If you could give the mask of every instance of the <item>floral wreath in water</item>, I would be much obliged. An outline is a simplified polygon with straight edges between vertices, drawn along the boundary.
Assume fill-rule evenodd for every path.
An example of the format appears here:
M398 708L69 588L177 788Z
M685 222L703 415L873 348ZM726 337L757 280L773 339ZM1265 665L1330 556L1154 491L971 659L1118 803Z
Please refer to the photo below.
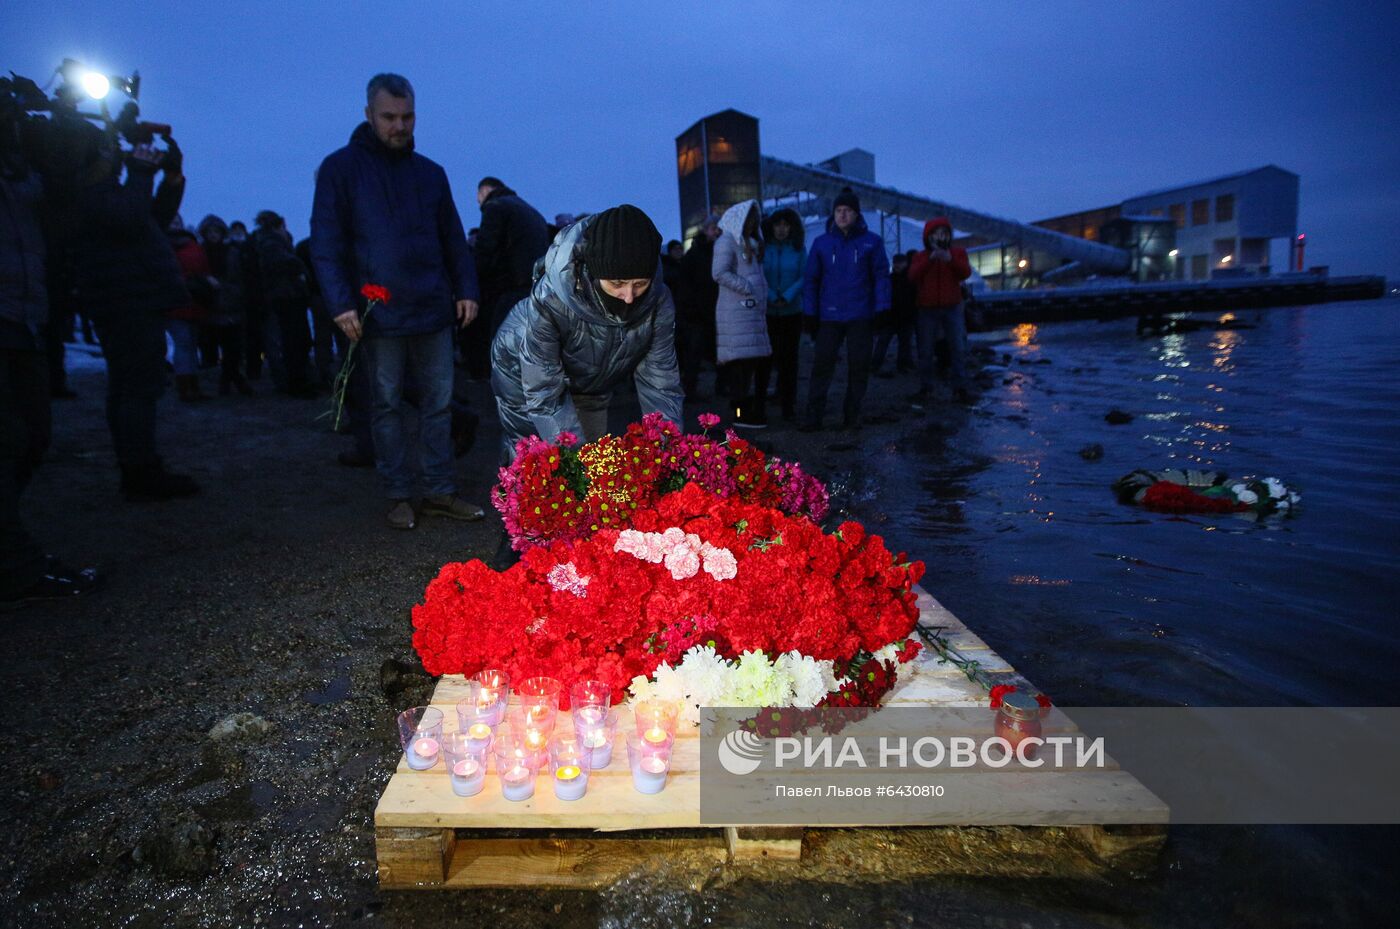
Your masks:
M1172 469L1157 471L1138 469L1118 479L1112 487L1120 502L1139 505L1155 512L1179 514L1240 514L1255 517L1274 514L1291 515L1302 497L1276 477L1232 479L1224 472L1198 469Z

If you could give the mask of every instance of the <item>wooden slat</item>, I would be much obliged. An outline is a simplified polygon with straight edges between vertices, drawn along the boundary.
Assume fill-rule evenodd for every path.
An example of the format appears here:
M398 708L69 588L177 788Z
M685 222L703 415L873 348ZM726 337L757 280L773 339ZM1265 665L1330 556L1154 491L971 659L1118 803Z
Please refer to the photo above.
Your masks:
M740 827L730 826L725 828L725 837L728 844L730 861L738 862L764 860L800 860L802 856L802 843L805 830L801 827Z
M609 886L634 869L681 856L723 864L728 853L723 836L717 829L711 835L679 838L554 838L546 837L506 838L463 838L456 841L445 875L437 883L397 882L397 873L390 873L388 882L381 866L381 887L388 889L459 889L504 887L517 888L540 887L571 889L596 889Z
M455 832L450 829L413 827L409 828L376 828L376 853L380 886L388 887L442 886L455 842Z

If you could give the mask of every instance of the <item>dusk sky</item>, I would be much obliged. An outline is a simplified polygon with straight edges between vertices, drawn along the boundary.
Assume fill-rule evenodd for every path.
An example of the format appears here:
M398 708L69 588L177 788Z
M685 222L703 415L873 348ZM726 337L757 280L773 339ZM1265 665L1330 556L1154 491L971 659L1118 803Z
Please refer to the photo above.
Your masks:
M185 151L189 186L182 214L192 223L208 212L249 220L262 207L280 211L297 237L307 233L314 169L362 120L364 84L377 70L403 72L417 87L418 150L446 166L465 225L476 225L475 181L498 174L544 213L592 211L629 200L649 212L667 237L680 234L673 137L703 115L733 106L759 118L764 153L807 163L859 145L876 153L878 181L989 212L1030 220L1113 203L1143 191L1273 163L1302 175L1300 228L1309 235L1308 264L1330 264L1334 273L1400 273L1400 68L1395 64L1400 6L1386 3L828 3L414 3L410 15L383 3L47 3L7 0L0 11L6 67L43 83L65 56L111 73L141 72L143 116L172 124Z

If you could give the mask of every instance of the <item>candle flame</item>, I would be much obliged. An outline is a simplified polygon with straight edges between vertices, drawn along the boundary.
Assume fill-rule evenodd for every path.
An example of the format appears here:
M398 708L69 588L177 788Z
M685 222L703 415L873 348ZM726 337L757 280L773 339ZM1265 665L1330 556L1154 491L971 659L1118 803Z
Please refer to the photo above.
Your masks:
M581 770L578 766L572 765L566 765L558 768L556 772L556 777L562 781L567 781L575 779L580 776Z

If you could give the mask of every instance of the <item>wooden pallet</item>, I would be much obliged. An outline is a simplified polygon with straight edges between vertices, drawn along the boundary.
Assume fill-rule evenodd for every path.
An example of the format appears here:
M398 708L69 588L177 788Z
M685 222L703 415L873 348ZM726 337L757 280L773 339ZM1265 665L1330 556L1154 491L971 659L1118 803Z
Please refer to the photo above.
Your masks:
M586 797L570 802L557 800L546 778L540 777L534 797L521 803L504 800L492 774L483 792L471 798L459 798L452 792L444 764L422 772L410 769L402 757L374 811L379 881L382 888L547 887L580 889L606 886L635 869L657 861L677 859L718 865L759 861L797 861L803 857L803 827L700 826L700 742L693 729L678 736L666 789L652 796L633 790L624 747L617 746L611 766L591 773ZM1042 778L1072 778L1081 796L1085 778L1098 778L1093 790L1098 818L1133 827L1127 830L1090 826L1076 827L1094 853L1106 858L1159 846L1165 834L1167 808L1130 774L1111 767L1091 774L1035 775ZM904 670L886 705L984 706L986 692L955 668L926 651ZM935 629L961 653L1001 680L1029 686L1012 668L926 591L919 588L920 624ZM456 702L465 695L462 676L442 677L430 701L454 721ZM619 733L631 728L630 713L620 709Z

